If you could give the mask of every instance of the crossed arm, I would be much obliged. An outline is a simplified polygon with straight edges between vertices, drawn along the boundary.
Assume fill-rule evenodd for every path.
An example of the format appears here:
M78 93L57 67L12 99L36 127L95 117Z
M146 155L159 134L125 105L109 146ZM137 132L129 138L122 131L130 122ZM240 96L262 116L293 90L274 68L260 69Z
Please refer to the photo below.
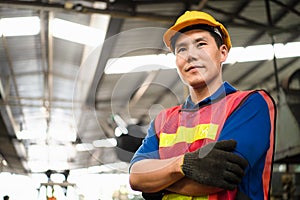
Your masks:
M157 159L147 159L139 161L133 164L131 168L130 175L130 182L132 189L148 193L152 193L157 192L163 190L167 190L171 192L178 193L183 195L198 196L206 195L211 193L215 193L221 191L222 189L214 187L206 186L198 183L186 177L185 176L182 171L181 166L183 162L183 155L181 156L163 160Z

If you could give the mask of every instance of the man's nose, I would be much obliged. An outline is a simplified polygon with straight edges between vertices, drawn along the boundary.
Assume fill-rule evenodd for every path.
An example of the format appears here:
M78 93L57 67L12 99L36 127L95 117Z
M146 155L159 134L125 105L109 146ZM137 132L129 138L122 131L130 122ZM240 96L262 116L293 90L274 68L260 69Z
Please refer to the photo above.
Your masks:
M197 58L197 51L194 46L190 46L192 47L188 48L187 53L187 59L186 57L187 62L191 62L196 60Z

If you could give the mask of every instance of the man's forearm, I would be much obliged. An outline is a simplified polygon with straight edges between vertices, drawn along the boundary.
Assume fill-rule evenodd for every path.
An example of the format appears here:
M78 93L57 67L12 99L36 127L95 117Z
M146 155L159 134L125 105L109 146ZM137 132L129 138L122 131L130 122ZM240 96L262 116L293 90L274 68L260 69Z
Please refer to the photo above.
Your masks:
M148 159L136 162L132 166L130 172L130 184L132 189L144 192L156 192L162 190L176 182L184 177L184 175L181 170L181 165L183 160L183 156L173 158L160 160L161 159Z
M168 191L184 195L191 196L202 196L219 192L223 190L224 189L208 186L201 184L198 183L186 177L179 180L165 189L168 190Z

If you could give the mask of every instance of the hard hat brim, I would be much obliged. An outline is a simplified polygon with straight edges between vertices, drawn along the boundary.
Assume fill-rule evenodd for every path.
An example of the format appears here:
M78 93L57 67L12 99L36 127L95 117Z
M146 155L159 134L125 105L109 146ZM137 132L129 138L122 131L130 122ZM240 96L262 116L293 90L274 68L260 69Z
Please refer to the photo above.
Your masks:
M225 27L220 23L216 21L209 20L201 18L191 18L193 19L186 20L179 22L176 23L165 32L163 36L163 40L166 46L173 52L174 50L172 49L171 42L173 36L181 30L189 26L195 25L198 24L205 24L214 27L218 28L221 32L222 36L222 39L225 45L227 46L228 50L231 48L231 43L229 35Z

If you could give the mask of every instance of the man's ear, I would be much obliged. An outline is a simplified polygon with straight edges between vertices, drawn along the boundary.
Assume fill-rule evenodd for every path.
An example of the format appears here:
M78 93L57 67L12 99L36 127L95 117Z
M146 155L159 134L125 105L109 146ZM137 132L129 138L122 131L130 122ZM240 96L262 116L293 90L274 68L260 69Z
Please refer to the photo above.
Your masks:
M221 57L221 61L222 63L226 60L228 56L228 51L229 53L227 46L224 44L220 46Z

